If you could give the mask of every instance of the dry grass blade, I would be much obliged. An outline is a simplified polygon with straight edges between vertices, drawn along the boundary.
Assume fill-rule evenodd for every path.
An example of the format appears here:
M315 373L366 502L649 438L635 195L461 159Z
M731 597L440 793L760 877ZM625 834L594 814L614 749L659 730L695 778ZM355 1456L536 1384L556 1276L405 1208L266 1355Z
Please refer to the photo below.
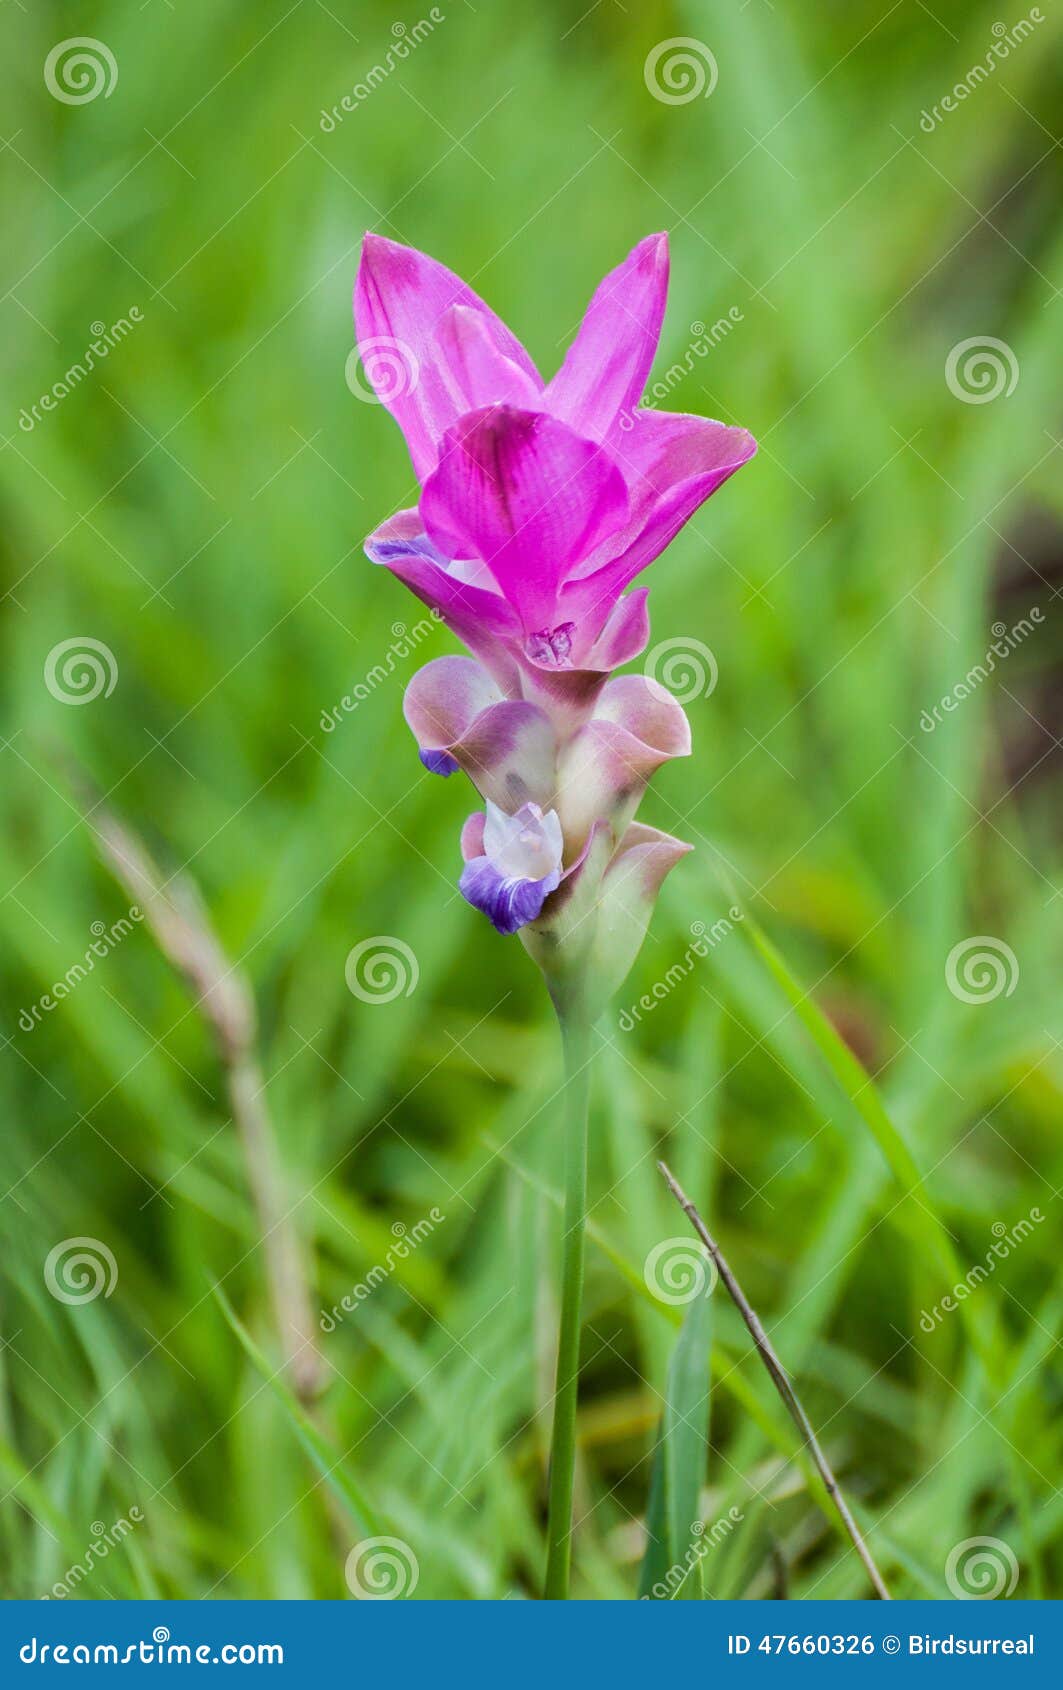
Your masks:
M198 1011L212 1029L223 1071L233 1120L242 1145L251 1194L260 1226L273 1308L291 1385L302 1402L313 1400L322 1386L322 1367L301 1247L285 1201L275 1137L265 1098L265 1086L257 1055L255 1006L250 986L227 957L212 927L197 886L186 874L164 877L140 837L92 794L80 773L73 780L104 863L138 906L160 950L186 981Z
M791 1417L794 1421L833 1501L843 1525L865 1567L876 1595L882 1599L890 1600L890 1594L843 1495L807 1415L758 1317L742 1291L733 1273L692 1201L688 1198L663 1161L659 1161L658 1166L669 1188L708 1251L723 1283L749 1329L755 1345Z

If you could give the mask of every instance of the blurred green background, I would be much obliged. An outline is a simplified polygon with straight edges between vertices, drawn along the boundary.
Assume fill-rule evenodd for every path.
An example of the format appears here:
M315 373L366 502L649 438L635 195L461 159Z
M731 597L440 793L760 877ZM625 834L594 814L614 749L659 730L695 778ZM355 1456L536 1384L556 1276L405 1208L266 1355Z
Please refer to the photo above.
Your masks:
M347 386L352 278L366 227L424 248L467 277L552 371L600 275L651 229L670 230L674 281L657 373L683 366L662 404L748 425L762 450L653 567L653 638L708 646L719 684L690 702L695 758L665 770L641 814L697 845L669 882L638 966L605 1026L595 1105L574 1594L619 1599L637 1593L651 1465L679 1314L642 1285L646 1254L687 1230L653 1167L662 1149L702 1204L780 1348L896 1594L947 1596L949 1556L974 1535L994 1537L1016 1595L1061 1595L1060 962L1061 435L1060 9L1056 1L950 112L940 102L1026 13L946 0L830 6L446 1L414 42L428 10L334 0L19 6L4 5L3 512L3 1065L0 1583L6 1595L278 1597L346 1595L345 1557L369 1530L351 1486L417 1558L416 1597L534 1595L541 1573L558 1231L555 1031L534 969L456 896L457 834L473 795L421 772L400 709L407 675L454 643L439 629L407 651L422 609L361 554L362 537L414 491L398 430ZM171 871L186 867L257 1000L267 1101L317 1309L329 1310L377 1268L372 1293L320 1340L327 1384L308 1427L271 1385L281 1357L248 1181L210 1031L143 924L124 936L52 1012L25 1014L128 908L79 815L71 758ZM851 1596L868 1592L733 1311L715 1296L705 1522L729 1518L700 1563L708 1594ZM49 1294L42 1269L53 1246L82 1236L107 1246L118 1270L112 1295L70 1305ZM75 105L52 96L41 72L53 45L83 34L106 44L118 73L110 92ZM367 1004L344 981L351 947L382 934L411 947L419 976L411 994ZM646 56L678 35L706 45L719 71L712 95L666 104L646 85ZM48 654L88 637L111 653L113 690L72 706L45 683ZM711 928L735 902L759 919L806 997L796 1007L740 920L688 967L693 922ZM1007 392L965 391L945 368L959 343L993 337ZM1032 610L1036 627L930 732L919 721ZM919 1320L1024 1217L1030 1233L953 1314ZM955 946L989 937L1003 975L958 997L945 976ZM114 347L52 410L31 411L101 331L125 320ZM882 1154L878 1094L926 1178L912 1197ZM394 670L327 734L321 717L380 663ZM330 131L319 119L377 65L388 72ZM217 1284L263 1353L264 1373L224 1317ZM435 1208L446 1218L399 1258L391 1247ZM132 1518L82 1579L66 1574ZM680 964L650 1010L622 1015ZM868 1072L846 1070L832 1025Z

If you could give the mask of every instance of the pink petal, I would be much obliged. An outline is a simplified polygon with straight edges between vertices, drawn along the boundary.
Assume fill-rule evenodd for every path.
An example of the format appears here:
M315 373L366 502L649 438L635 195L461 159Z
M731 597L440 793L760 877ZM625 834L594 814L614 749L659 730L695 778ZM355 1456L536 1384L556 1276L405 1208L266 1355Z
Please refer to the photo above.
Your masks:
M441 317L456 304L479 314L487 336L501 357L514 363L539 391L543 385L530 358L512 332L458 276L423 253L373 234L366 235L354 295L355 330L368 378L403 430L417 476L422 480L436 465L438 440L467 406L456 404L445 361L434 336ZM499 396L482 392L476 400L481 405ZM396 380L396 358L402 366Z
M516 700L504 700L488 674L471 658L448 656L433 660L414 675L407 688L403 704L404 714L423 752L446 752L474 783L481 795L512 815L527 801L548 809L553 803L557 749L556 735L546 716L533 704Z
M545 390L544 403L554 414L582 434L599 441L605 439L619 417L631 410L641 397L657 347L665 306L668 278L668 236L657 233L638 244L620 266L605 277L594 294L576 338L560 370Z
M455 414L449 421L487 404L508 403L534 409L539 401L541 384L527 373L524 368L501 351L483 313L465 305L456 305L447 310L437 324L435 334L439 376L454 404Z
M460 838L460 847L463 859L466 863L483 855L483 839L486 820L485 812L479 811L469 816L463 826Z
M595 709L595 720L612 722L623 728L642 744L660 755L662 760L689 755L691 750L691 736L689 722L682 707L671 693L657 682L642 674L629 674L612 678L604 688Z
M546 811L553 806L556 780L557 739L548 717L531 702L508 700L494 705L480 715L455 745L447 748L483 797L511 814L530 801Z
M627 517L627 497L622 474L600 449L548 415L505 406L484 408L465 417L445 435L439 466L424 485L420 508L428 537L449 557L482 559L519 616L526 635L555 629L558 588L567 571L594 551Z
M598 638L594 639L594 621L574 632L570 668L536 662L527 650L515 652L524 695L535 702L550 716L563 740L570 738L591 715L611 672L640 654L650 637L646 589L638 589L618 600Z
M638 954L665 876L692 847L668 834L638 823L631 823L608 867L602 882L593 950L588 964L593 987L604 1001L619 988Z
M569 846L581 841L596 821L606 819L618 840L632 819L650 777L666 760L690 754L690 727L680 704L662 687L641 674L613 678L602 690L592 719L579 731L564 750L558 773L558 809Z
M481 713L503 698L500 690L482 666L472 658L449 655L432 660L416 673L407 686L403 701L403 713L422 750L447 750L460 739Z
M575 621L594 617L601 605L613 602L629 581L662 552L702 503L756 453L756 442L746 430L691 416L666 416L645 412L638 414L637 427L612 446L628 480L631 514L623 532L614 534L563 588L559 612Z
M641 588L628 593L615 604L601 632L585 659L588 668L609 672L622 666L641 654L649 640L650 627L647 603L649 590Z

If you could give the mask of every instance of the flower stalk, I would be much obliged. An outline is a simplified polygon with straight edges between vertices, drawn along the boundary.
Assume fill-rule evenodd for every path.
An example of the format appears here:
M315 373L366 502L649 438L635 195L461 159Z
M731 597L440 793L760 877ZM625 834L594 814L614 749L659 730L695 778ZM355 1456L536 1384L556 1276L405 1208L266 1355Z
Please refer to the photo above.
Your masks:
M565 1009L558 1007L565 1066L563 1126L564 1136L564 1229L562 1250L560 1315L549 1477L547 1559L544 1594L547 1599L567 1599L569 1591L576 1452L582 1293L583 1289L587 1198L587 1149L591 1062L591 1031L583 1006Z
M646 237L599 285L559 371L545 382L517 337L460 278L423 253L368 233L354 290L355 328L368 381L403 431L418 484L418 504L391 516L366 540L366 552L425 602L471 654L438 656L412 677L402 705L424 769L444 780L461 770L484 803L461 828L459 892L501 935L516 935L543 975L558 1015L564 1050L565 1205L558 1351L548 1498L546 1598L569 1596L587 1188L587 1131L592 1025L635 962L664 879L691 846L635 819L643 793L658 768L691 752L690 725L680 704L651 674L618 672L641 656L650 638L646 588L631 586L702 504L754 454L757 446L748 431L698 416L662 415L639 407L660 335L667 287L668 253L664 234Z

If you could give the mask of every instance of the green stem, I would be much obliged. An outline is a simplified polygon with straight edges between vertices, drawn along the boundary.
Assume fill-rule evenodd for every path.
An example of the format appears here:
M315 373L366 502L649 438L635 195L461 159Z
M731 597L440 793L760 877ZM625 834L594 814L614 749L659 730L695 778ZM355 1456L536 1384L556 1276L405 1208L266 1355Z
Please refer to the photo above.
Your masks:
M577 1010L559 1010L565 1065L564 1174L565 1196L560 1319L549 1480L548 1549L544 1594L547 1599L567 1599L569 1591L579 1369L581 1307L583 1282L587 1183L587 1127L591 1049L590 1029L585 1015Z

